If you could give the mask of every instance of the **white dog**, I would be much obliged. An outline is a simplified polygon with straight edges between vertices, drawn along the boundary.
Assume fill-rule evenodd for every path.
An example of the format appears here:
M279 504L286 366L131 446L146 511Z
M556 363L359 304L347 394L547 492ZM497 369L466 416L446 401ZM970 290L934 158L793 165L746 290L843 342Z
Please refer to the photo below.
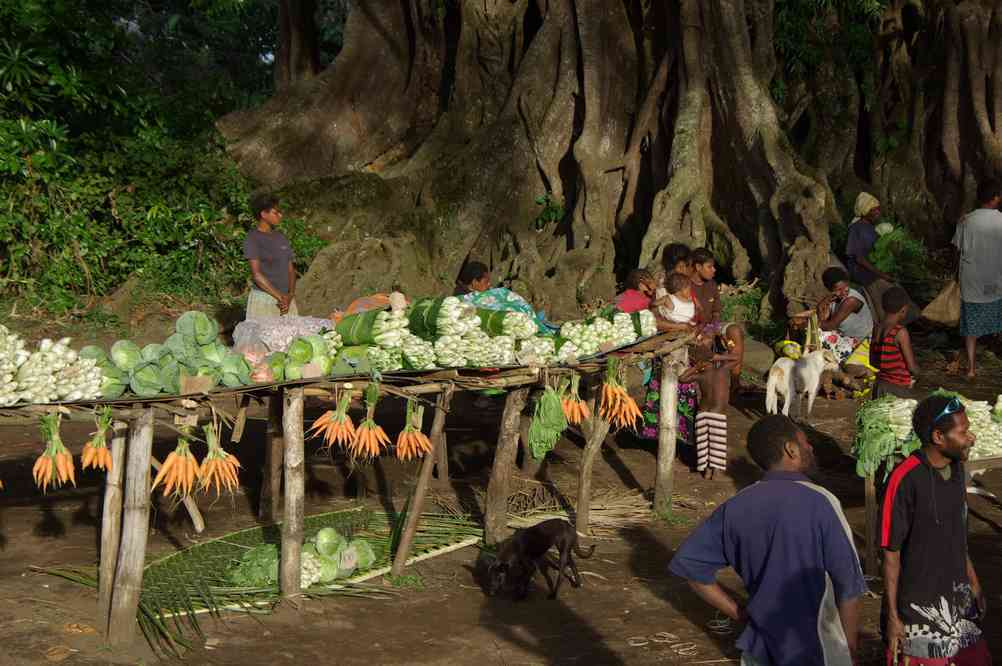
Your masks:
M797 360L784 357L775 361L768 375L766 402L766 409L769 414L777 414L779 394L784 396L782 414L789 416L791 403L795 396L798 403L797 411L803 416L802 396L807 393L807 417L811 414L816 396L820 387L822 374L825 370L837 369L838 363L830 352L819 350L806 354Z

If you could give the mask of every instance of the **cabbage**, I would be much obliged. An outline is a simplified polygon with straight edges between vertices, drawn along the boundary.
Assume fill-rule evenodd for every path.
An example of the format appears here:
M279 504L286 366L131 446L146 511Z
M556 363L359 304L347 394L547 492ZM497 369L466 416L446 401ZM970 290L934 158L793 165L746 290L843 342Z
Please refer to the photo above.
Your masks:
M219 328L217 322L205 314L198 311L189 311L182 314L175 323L175 330L179 333L193 339L197 344L204 345L214 342L219 332Z
M352 545L348 545L340 550L339 557L339 565L338 578L345 578L351 576L358 567L359 560L358 555L358 551Z
M251 369L245 358L241 354L230 353L224 357L223 361L220 367L223 383L229 387L236 387L249 384Z
M110 362L107 353L100 347L90 345L82 348L78 353L78 358L85 359L94 359L97 365L104 365Z
M221 365L229 352L226 347L217 341L208 344L200 345L199 349L202 356L205 360L217 365Z
M278 582L279 558L279 548L274 544L262 544L246 551L242 556L238 564L228 572L228 579L236 585L246 587L272 587Z
M201 351L194 339L183 335L179 333L175 333L168 337L164 343L164 345L178 361L188 364L197 364L201 359Z
M894 230L894 226L888 222L884 222L876 225L875 230L878 235L885 235L889 233Z
M273 373L274 381L279 382L284 381L285 375L286 355L281 352L275 352L267 357L267 361Z
M123 394L128 385L128 381L126 375L116 367L112 365L106 367L102 366L102 373L103 377L102 384L100 389L102 398L108 400L116 399Z
M154 363L142 363L134 368L131 374L130 385L132 392L141 397L149 397L154 396L160 393L163 387L160 375L160 369L158 365Z
M301 338L296 338L290 344L286 352L288 359L293 362L302 365L309 363L313 355L313 347L308 340Z
M318 551L315 543L307 542L303 544L301 553L308 554L319 557L320 555Z
M199 377L203 376L212 377L215 385L220 384L221 376L219 370L214 367L206 365L199 365L195 371L194 376Z
M158 362L163 355L169 351L162 344L152 343L145 346L141 351L142 360L146 362Z
M365 570L371 568L377 558L371 545L363 539L355 539L350 542L349 547L354 549L357 555L357 565L358 569Z
M311 359L315 359L319 356L330 354L330 346L326 339L321 335L313 334L303 337L302 339L308 342L312 349Z
M180 374L181 366L173 359L166 363L161 362L160 366L160 379L164 392L171 394L180 394Z
M330 583L337 579L339 572L339 558L327 557L321 555L318 556L320 563L320 583Z
M291 362L284 367L284 380L293 381L302 379L303 364Z
M326 377L332 374L334 363L333 359L327 355L319 355L313 357L312 363L316 364L320 368L321 376Z
M142 362L142 356L140 348L134 343L128 340L119 340L112 345L110 355L116 367L123 371L130 372L135 367Z
M327 527L320 530L315 537L316 547L320 554L327 557L331 557L335 555L339 549L343 547L347 542L345 538L332 527Z

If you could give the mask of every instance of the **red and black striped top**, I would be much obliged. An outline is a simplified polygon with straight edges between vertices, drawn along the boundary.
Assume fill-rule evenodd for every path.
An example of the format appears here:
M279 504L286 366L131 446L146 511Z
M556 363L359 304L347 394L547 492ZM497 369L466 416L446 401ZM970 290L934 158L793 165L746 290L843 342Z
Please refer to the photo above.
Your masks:
M877 379L891 384L903 386L910 386L912 378L900 348L896 340L897 333L902 328L899 324L886 331L882 339L877 342L876 354L878 373Z

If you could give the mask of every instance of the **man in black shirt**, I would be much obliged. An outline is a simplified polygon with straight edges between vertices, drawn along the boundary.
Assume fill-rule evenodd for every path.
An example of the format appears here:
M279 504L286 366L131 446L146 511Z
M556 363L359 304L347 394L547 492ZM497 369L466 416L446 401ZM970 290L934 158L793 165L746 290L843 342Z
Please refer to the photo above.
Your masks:
M890 658L901 654L914 666L934 666L952 664L959 666L986 666L992 662L979 625L985 614L985 597L967 551L967 519L965 461L975 440L962 403L956 398L932 396L918 404L913 416L913 429L924 446L895 469L890 478L883 502L880 539L884 554L885 596L881 622Z

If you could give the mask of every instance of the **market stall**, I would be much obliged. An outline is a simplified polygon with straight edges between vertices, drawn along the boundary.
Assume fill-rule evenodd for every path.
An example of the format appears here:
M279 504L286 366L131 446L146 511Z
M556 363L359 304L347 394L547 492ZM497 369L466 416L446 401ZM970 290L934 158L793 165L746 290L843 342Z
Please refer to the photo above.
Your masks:
M15 404L0 408L0 416L9 419L55 419L42 459L49 459L52 468L36 468L36 481L58 485L74 468L59 461L67 452L58 439L58 421L103 418L111 446L97 445L99 462L106 476L98 582L99 616L111 644L125 644L134 638L145 560L150 509L151 467L158 470L157 480L187 499L192 485L194 462L165 459L162 465L151 456L155 426L171 428L186 438L203 421L209 453L201 467L215 472L202 488L232 489L238 463L218 439L224 423L230 427L230 444L241 441L249 401L267 402L269 418L265 470L259 514L263 522L276 520L281 505L282 515L279 584L284 598L300 595L304 513L304 403L307 397L339 405L325 416L327 424L342 417L351 397L365 396L368 414L357 430L372 428L368 458L381 453L372 416L376 401L384 396L435 409L426 448L410 457L421 458L421 466L391 571L398 575L408 560L434 467L438 464L440 479L447 475L444 431L452 396L456 391L505 390L505 404L485 506L485 539L492 544L504 538L509 481L520 440L529 453L532 441L556 441L564 427L577 428L585 438L576 515L577 530L588 535L591 468L612 420L629 427L628 412L606 404L610 394L632 402L618 380L624 366L662 357L662 429L659 444L655 510L665 512L670 507L676 434L674 418L676 379L685 364L688 338L666 335L642 336L638 329L627 344L586 356L591 339L574 330L579 355L557 365L553 357L523 366L375 370L338 365L334 358L319 376L302 377L302 362L298 379L288 377L289 364L281 381L246 383L251 368L217 350L226 371L198 370L190 376L181 370L174 393L164 391L174 385L156 378L150 368L157 360L136 361L130 373L106 369L103 380L115 382L118 398L92 398L95 378L87 378L91 398L45 404ZM525 442L522 414L532 390L542 390L537 416L548 396L566 414L565 400L576 404L560 428L546 430L543 418ZM183 339L174 338L175 360L158 365L161 373L185 353ZM161 350L144 348L139 354L156 360ZM197 528L200 519L193 501L187 505ZM172 457L187 458L187 448L180 443ZM47 393L58 401L71 386ZM75 354L66 354L64 367L78 362ZM503 349L490 360L508 360ZM97 364L82 363L84 373ZM278 501L284 476L284 496ZM135 395L124 396L127 385ZM503 336L504 321L497 328Z
M887 396L864 404L857 413L857 431L852 453L857 461L857 474L865 480L865 530L862 536L865 550L863 568L866 575L878 575L879 545L877 539L880 500L878 491L885 483L892 469L901 461L921 446L912 430L912 413L918 401ZM977 440L965 465L969 478L991 469L1002 468L1002 395L993 407L988 402L971 400L957 393L940 390L936 393L958 397L964 405Z

